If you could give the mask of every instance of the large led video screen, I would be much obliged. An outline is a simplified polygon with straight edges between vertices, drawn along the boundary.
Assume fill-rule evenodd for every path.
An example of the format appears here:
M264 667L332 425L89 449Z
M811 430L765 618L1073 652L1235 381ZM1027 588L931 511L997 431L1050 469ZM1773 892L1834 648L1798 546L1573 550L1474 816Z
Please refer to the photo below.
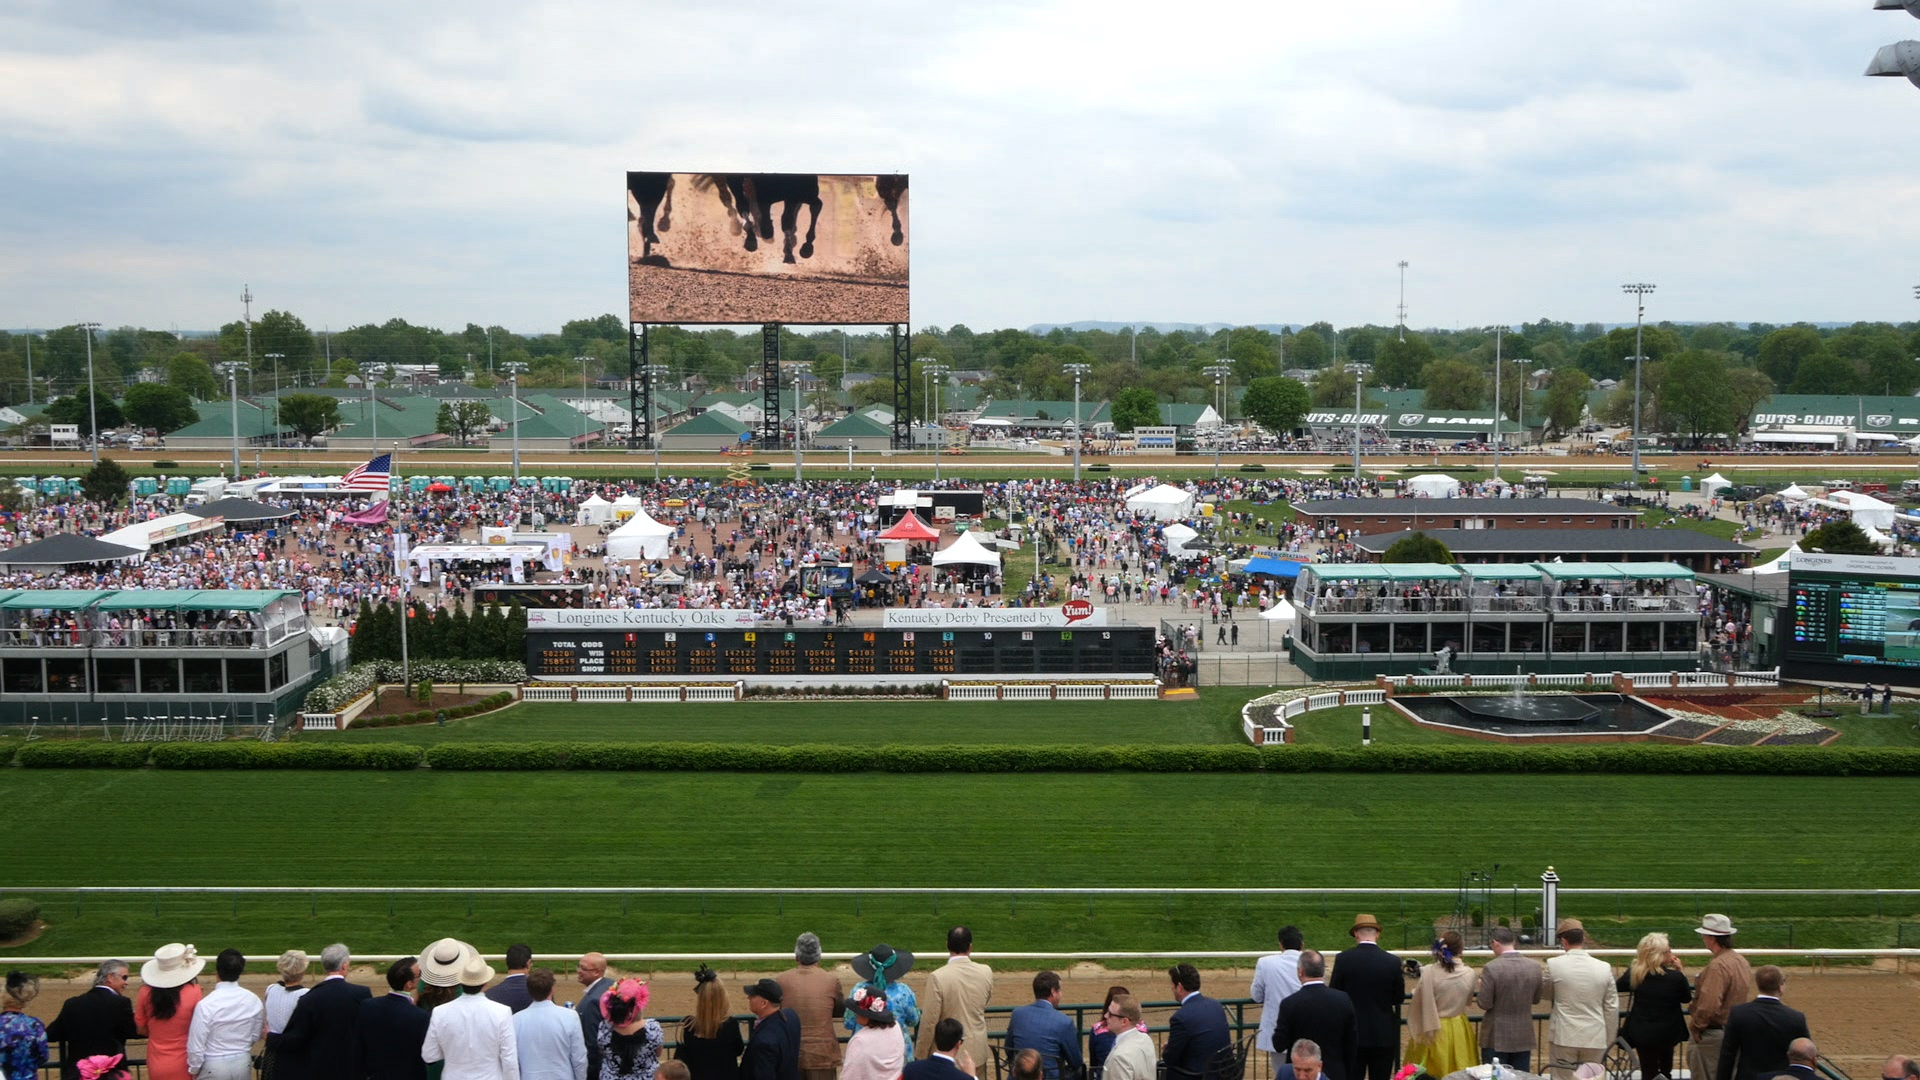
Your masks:
M1920 681L1920 560L1795 553L1789 573L1785 627L1780 629L1783 664L1789 676L1913 684Z
M906 175L728 174L629 172L627 178L631 321L636 323L889 324L909 322L909 201Z

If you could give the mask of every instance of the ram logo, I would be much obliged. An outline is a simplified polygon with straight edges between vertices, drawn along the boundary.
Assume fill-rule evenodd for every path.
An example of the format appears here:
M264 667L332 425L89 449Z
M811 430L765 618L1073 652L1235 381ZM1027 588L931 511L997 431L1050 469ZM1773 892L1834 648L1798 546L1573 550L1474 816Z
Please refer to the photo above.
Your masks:
M1893 418L1890 414L1871 414L1866 417L1866 422L1869 427L1886 427L1891 426Z
M1404 413L1399 416L1399 424L1403 427L1414 427L1419 425L1424 418L1424 414L1416 413Z

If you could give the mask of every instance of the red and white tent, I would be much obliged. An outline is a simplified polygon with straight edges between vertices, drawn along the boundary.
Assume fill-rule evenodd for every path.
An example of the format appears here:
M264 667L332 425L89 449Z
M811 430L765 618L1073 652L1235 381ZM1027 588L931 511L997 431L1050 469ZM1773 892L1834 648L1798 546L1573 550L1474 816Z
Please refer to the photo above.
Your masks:
M881 540L930 541L938 540L941 535L939 531L928 526L914 512L909 511L899 522L880 534Z

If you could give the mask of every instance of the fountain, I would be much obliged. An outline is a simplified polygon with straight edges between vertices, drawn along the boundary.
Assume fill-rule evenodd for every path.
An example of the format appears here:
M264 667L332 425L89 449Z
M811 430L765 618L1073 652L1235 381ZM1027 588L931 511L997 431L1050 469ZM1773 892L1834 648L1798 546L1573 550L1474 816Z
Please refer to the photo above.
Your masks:
M1525 681L1515 683L1510 694L1499 697L1460 697L1453 700L1469 714L1530 725L1578 725L1599 715L1600 709L1577 695L1527 695ZM1523 672L1517 666L1516 676Z
M1394 703L1424 725L1473 731L1499 736L1575 736L1644 734L1670 721L1669 714L1636 698L1614 693L1572 694L1528 694L1524 681L1515 683L1510 693L1498 695L1396 695Z

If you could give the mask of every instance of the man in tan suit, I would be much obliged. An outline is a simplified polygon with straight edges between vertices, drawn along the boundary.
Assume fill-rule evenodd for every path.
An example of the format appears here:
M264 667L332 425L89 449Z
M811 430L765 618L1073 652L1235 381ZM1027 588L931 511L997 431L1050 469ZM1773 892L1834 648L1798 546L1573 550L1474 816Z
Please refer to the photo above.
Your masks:
M993 973L989 966L971 960L972 932L967 926L955 926L947 934L947 945L950 955L946 965L929 973L924 996L916 1057L922 1060L933 1052L933 1032L942 1019L953 1018L962 1025L964 1031L963 1048L978 1068L985 1068L991 1060L985 1009L990 1000L993 986Z
M839 978L820 967L823 947L815 934L808 932L798 936L795 949L797 966L777 977L785 1007L794 1011L800 1020L800 1073L803 1080L833 1080L840 1064L842 1051L838 1036L844 994Z
M1698 931L1712 958L1700 976L1688 1018L1691 1041L1690 1061L1692 1074L1697 1080L1728 1080L1718 1075L1718 1065L1726 1025L1733 1008L1752 1000L1753 972L1748 962L1734 947L1736 929L1725 914L1706 914Z
M1608 1046L1614 1041L1618 1022L1619 1002L1615 978L1610 965L1583 950L1586 939L1582 922L1574 919L1562 919L1557 927L1557 938L1565 952L1546 961L1546 975L1541 1002L1551 1004L1549 1035L1550 1074L1558 1080L1572 1080L1577 1064L1601 1061Z

